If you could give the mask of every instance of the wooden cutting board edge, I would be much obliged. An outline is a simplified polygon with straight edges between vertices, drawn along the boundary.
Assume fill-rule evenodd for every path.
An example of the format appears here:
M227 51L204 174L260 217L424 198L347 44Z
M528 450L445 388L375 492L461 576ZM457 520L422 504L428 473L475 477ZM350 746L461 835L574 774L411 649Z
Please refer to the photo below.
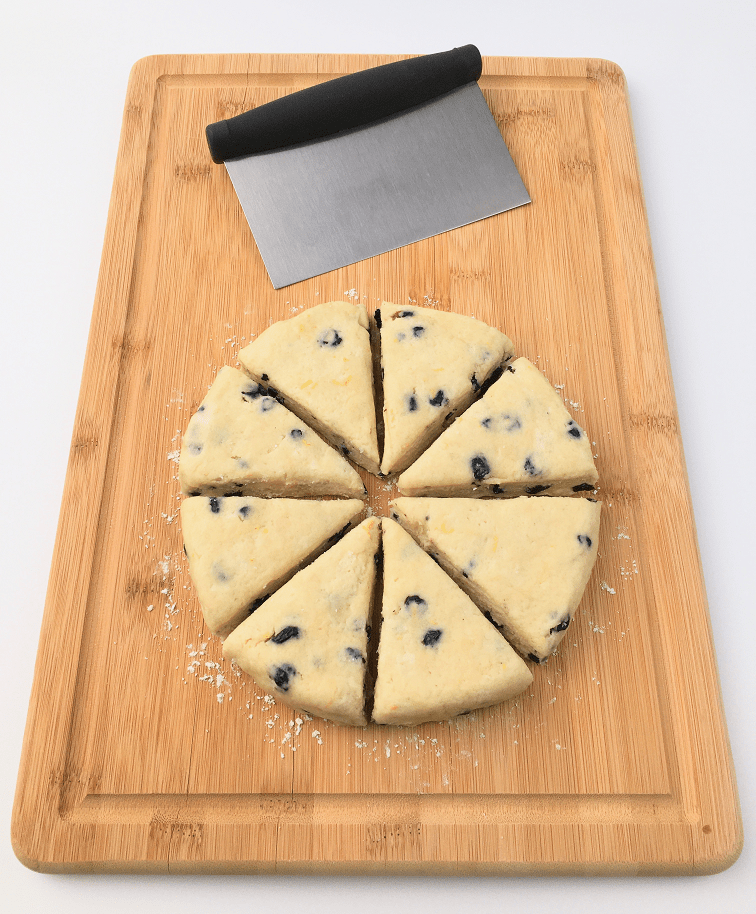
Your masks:
M86 858L61 841L54 857L42 858L40 834L46 828L67 829L60 805L61 790L76 774L61 767L78 710L71 705L78 677L90 674L79 668L77 648L87 621L88 580L92 572L99 513L105 488L120 368L135 342L129 338L129 303L134 277L128 267L136 257L144 175L149 162L154 102L162 82L225 74L232 80L248 73L340 73L401 58L397 57L321 55L181 55L145 58L134 66L129 84L101 268L88 345L25 734L12 825L13 849L29 868L52 872L95 871L318 871L464 873L642 872L646 873L717 872L732 864L741 850L743 836L694 525L639 175L624 77L617 65L601 60L517 58L485 58L482 87L488 78L590 80L592 104L599 104L615 134L593 138L608 155L617 157L612 172L634 176L638 183L603 187L605 203L626 216L609 222L625 231L610 240L609 269L637 310L615 341L617 356L628 378L627 433L644 473L636 482L636 493L660 487L674 503L666 509L684 520L682 551L697 571L685 595L703 610L704 624L678 638L672 611L661 614L659 657L668 662L659 674L669 705L669 746L677 766L672 802L680 809L662 828L687 831L688 852L684 859L653 858L653 839L640 835L646 859L585 859L580 863L533 858L526 861L489 860L337 861L306 859L239 861L162 860ZM638 356L638 334L645 334L648 349L664 353L663 365L644 366ZM681 471L672 480L655 464L646 467L642 456L661 452ZM653 581L667 579L667 552L660 547ZM590 841L597 824L577 822L567 830ZM648 393L665 407L652 413L659 421L646 422ZM74 842L93 824L75 823L75 813L68 829ZM544 825L543 834L558 842L560 829ZM650 529L646 535L664 545L664 531ZM654 593L657 604L665 606L665 594Z

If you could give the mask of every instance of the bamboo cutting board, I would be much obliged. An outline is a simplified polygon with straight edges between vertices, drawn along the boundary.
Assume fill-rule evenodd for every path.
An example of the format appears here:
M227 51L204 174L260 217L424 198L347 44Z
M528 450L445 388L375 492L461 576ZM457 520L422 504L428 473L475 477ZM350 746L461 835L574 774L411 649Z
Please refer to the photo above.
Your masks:
M623 74L603 60L486 58L480 84L534 202L530 205L278 291L273 290L224 168L212 165L204 137L204 125L324 79L398 58L360 56L159 56L138 62L130 78L107 230L28 718L12 828L15 851L26 866L45 871L547 873L709 873L731 865L742 845L740 820ZM413 302L468 313L499 327L549 377L595 445L603 506L599 558L576 619L556 656L535 670L534 686L512 702L451 721L410 728L343 728L288 711L222 660L219 641L207 633L187 572L178 520L177 456L182 433L219 368L268 325L320 302L348 298L375 307ZM391 494L384 484L369 478L370 504L382 514Z

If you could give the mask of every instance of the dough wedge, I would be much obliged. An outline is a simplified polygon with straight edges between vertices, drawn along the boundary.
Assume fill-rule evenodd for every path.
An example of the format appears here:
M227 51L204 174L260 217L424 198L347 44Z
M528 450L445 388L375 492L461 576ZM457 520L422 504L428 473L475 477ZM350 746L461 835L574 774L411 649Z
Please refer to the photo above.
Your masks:
M197 496L184 499L181 505L181 523L190 574L208 627L214 634L225 637L260 603L287 580L304 564L312 560L344 531L354 524L365 506L360 500L333 500L329 501L255 498L251 496L229 497L211 497Z
M375 315L380 324L385 439L381 470L384 474L399 473L413 462L443 430L446 423L466 409L495 370L514 353L512 342L499 330L473 318L455 313L414 306L403 308L387 303Z
M179 464L179 477L183 495L251 495L269 497L321 496L326 495L361 497L366 493L357 471L339 454L297 417L267 393L266 389L237 369L225 365L220 370L198 410L191 418L182 442Z
M584 498L546 497L522 497L512 499L398 498L392 504L392 512L402 524L489 616L521 655L539 663L547 659L564 636L581 599L597 555L600 503Z
M238 357L245 371L255 380L270 387L272 395L281 398L283 403L353 461L376 475L379 471L379 463L373 383L372 360L368 316L363 306L345 302L329 302L314 307L290 319L273 324L239 352Z
M372 603L376 572L376 557L380 543L380 521L373 517L364 521L308 566L296 574L232 632L224 642L223 655L232 659L264 689L289 706L341 724L365 727L365 684Z
M529 686L533 677L527 666L472 601L414 540L410 535L391 519L383 518L384 580L381 631L373 713L374 721L381 724L411 724L448 719L468 710L490 706L515 696Z

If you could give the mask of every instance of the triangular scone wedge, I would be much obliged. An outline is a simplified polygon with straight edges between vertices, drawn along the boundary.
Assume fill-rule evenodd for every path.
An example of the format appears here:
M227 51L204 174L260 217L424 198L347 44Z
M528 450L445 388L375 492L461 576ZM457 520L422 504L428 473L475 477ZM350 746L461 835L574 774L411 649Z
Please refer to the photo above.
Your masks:
M252 378L268 386L282 402L356 463L374 473L379 473L379 465L373 385L372 360L368 316L363 306L346 302L331 302L316 306L292 318L274 323L238 354L239 361Z
M374 695L373 720L381 724L411 724L448 719L462 712L489 706L510 698L526 689L533 680L531 672L497 630L427 553L393 520L383 519L384 585L377 676Z
M179 463L179 476L182 492L187 495L201 495L313 496L334 495L360 497L366 492L357 472L346 460L297 417L267 393L266 389L237 369L225 365L219 372L198 410L190 420L182 444Z
M328 500L263 499L249 496L231 497L210 497L198 496L184 499L181 505L181 523L190 574L207 626L214 634L224 637L303 565L313 559L356 521L364 506L360 500Z
M535 494L546 491L551 495L565 495L593 489L598 477L587 435L571 417L558 394L541 372L525 358L519 358L505 369L500 379L435 441L431 446L398 480L399 491L407 495L482 496Z
M431 553L478 605L498 625L509 642L524 656L536 662L546 660L564 636L582 596L596 558L599 527L600 503L584 498L526 496L513 499L478 500L451 498L400 498L391 503L394 514L424 548Z
M491 374L514 353L511 341L500 331L474 318L455 313L414 306L405 308L385 303L375 319L380 322L385 440L381 468L384 474L401 472L415 460L441 432L445 424L468 407Z
M251 616L239 625L224 642L223 653L254 678L260 687L291 707L343 724L366 726L364 688L367 665L367 651L377 555L380 542L380 521L373 517L366 520L277 591Z

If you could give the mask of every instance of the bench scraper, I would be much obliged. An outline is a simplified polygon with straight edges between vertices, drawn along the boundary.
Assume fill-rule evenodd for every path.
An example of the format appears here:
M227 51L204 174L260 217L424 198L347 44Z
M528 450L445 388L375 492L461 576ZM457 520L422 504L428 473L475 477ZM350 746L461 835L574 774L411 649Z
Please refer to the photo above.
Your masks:
M482 58L476 46L469 45L449 51L404 60L360 71L303 89L231 118L208 125L206 135L214 163L225 164L274 287L279 288L531 202L477 81L482 71Z

